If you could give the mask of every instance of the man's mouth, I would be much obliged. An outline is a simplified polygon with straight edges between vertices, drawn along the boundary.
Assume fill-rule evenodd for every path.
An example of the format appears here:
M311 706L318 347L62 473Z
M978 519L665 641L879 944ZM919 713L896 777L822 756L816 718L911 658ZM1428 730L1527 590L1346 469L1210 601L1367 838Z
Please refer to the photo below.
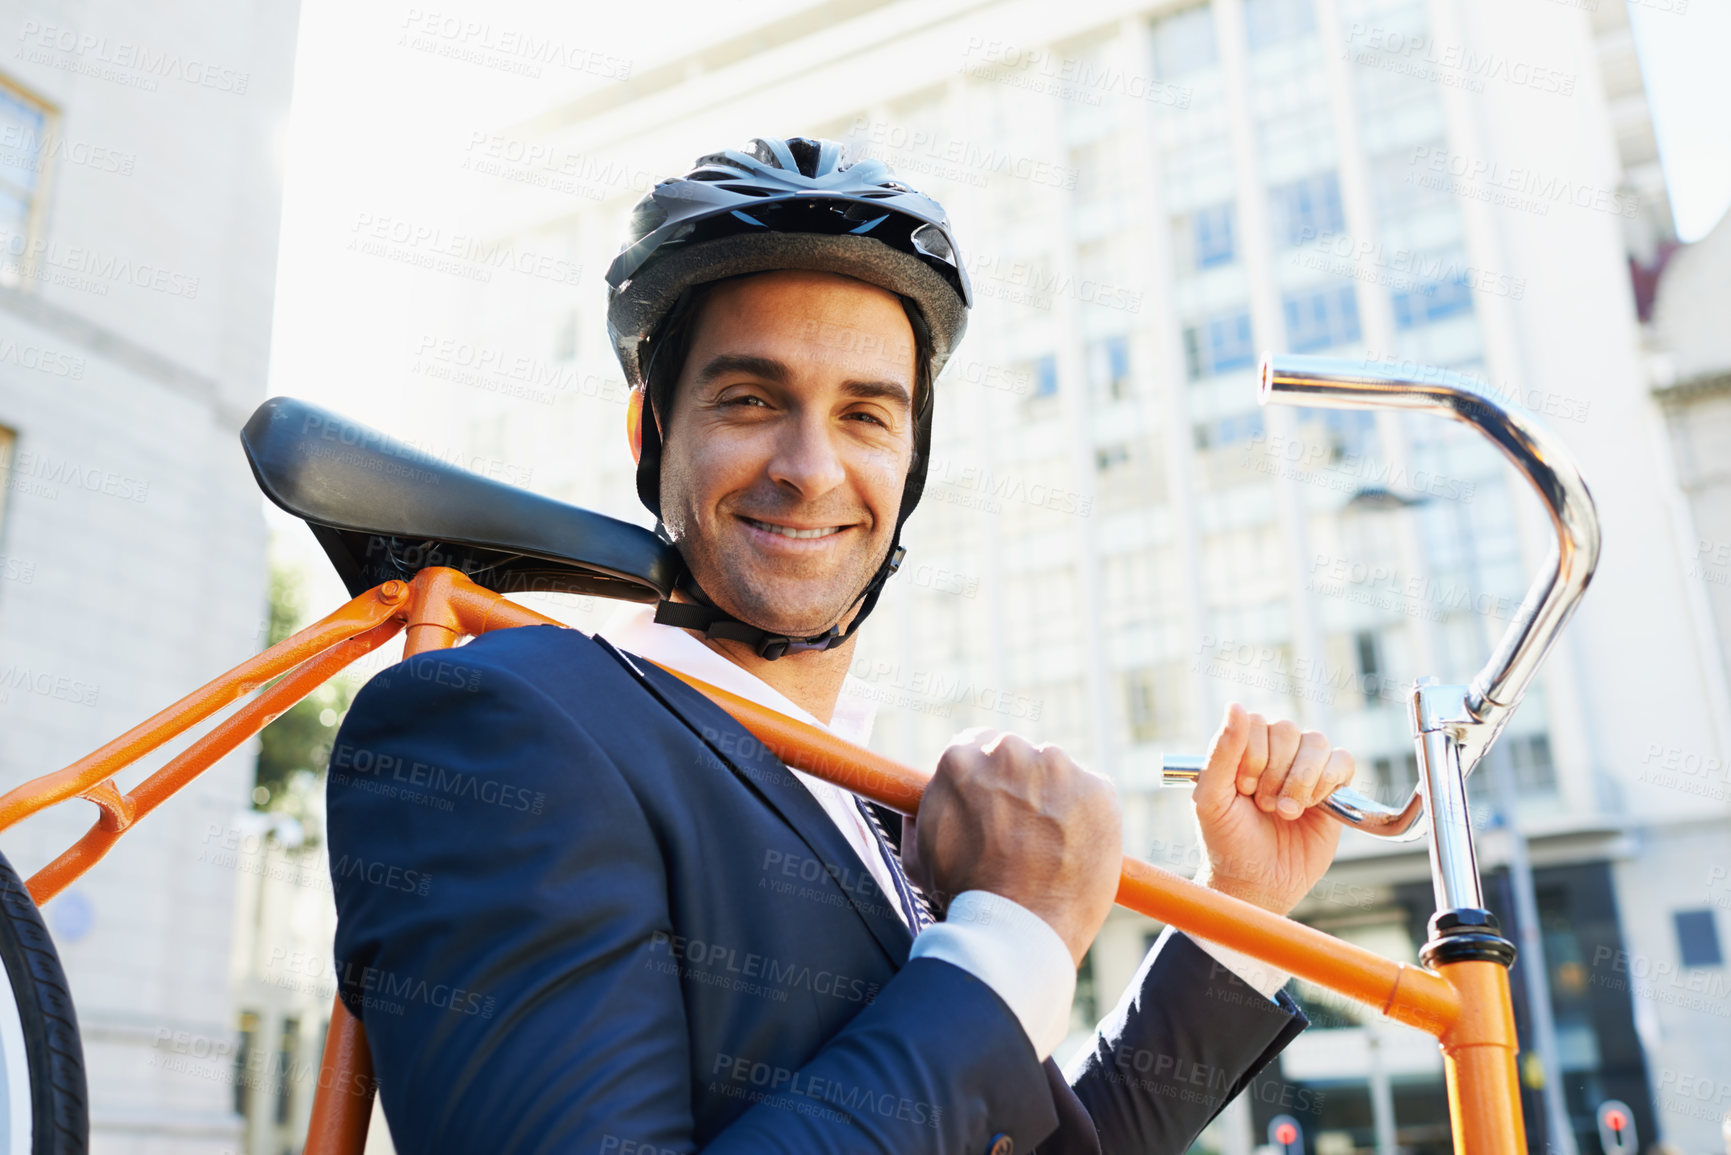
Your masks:
M780 525L742 516L741 520L756 529L786 537L801 540L824 538L838 533L849 527L843 526L831 526L805 529Z

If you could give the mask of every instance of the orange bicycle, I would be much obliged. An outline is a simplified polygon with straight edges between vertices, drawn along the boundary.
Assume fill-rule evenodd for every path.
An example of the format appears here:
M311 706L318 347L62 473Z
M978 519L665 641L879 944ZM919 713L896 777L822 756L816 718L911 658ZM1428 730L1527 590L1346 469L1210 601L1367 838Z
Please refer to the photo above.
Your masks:
M270 398L241 432L259 486L273 502L306 521L354 597L337 611L214 680L69 767L28 782L0 798L0 829L72 796L95 803L100 817L86 834L24 884L0 857L0 1050L0 1130L10 1152L64 1155L84 1151L87 1121L81 1049L67 983L38 909L100 860L124 832L182 786L352 662L405 631L405 656L450 646L490 630L559 622L506 599L508 592L563 592L647 602L669 596L679 563L671 548L644 529L438 464L374 431L290 398ZM1345 408L1394 407L1450 417L1476 427L1525 475L1550 512L1557 546L1483 670L1467 685L1417 681L1409 699L1420 784L1398 809L1343 788L1324 804L1340 821L1379 837L1414 838L1428 831L1437 908L1418 967L1396 962L1127 857L1116 899L1124 906L1258 958L1435 1036L1442 1049L1455 1149L1459 1155L1512 1155L1524 1145L1508 972L1516 952L1482 902L1464 781L1500 733L1586 589L1600 551L1597 513L1578 470L1552 436L1486 397L1469 378L1436 371L1416 380L1367 371L1366 363L1284 355L1263 360L1260 402ZM927 775L688 677L785 762L904 813L916 812ZM360 1025L338 999L333 1005L306 1155L361 1155L374 1094L369 1053ZM126 766L252 693L253 697L127 794L113 780ZM1167 758L1167 782L1193 782L1201 759Z

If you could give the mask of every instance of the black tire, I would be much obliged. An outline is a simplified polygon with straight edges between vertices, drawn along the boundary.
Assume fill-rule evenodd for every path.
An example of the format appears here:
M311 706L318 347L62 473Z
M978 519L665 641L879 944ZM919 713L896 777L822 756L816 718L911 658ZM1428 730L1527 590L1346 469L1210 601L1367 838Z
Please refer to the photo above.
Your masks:
M29 1080L28 1103L0 1102L0 1145L6 1145L13 1111L27 1110L30 1124L29 1155L86 1155L88 1144L87 1086L79 1030L67 980L41 914L18 875L0 854L0 963L8 982L0 985L0 1016L15 1016L21 1030ZM10 1098L8 1074L0 1069L0 1097ZM0 1052L0 1068L6 1061Z

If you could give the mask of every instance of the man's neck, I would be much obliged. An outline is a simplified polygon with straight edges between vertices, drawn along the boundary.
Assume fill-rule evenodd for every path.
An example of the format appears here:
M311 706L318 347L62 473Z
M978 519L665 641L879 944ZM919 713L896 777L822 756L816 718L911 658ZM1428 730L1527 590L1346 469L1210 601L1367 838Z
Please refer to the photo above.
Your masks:
M707 638L693 634L711 649L759 679L827 725L832 719L857 640L856 636L830 650L795 653L773 661L760 657L753 647L741 642Z

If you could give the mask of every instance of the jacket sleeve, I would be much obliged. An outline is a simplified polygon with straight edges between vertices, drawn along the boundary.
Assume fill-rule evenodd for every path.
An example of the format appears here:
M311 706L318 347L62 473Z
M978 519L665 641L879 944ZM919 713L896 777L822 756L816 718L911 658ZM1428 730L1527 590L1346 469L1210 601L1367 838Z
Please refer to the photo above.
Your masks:
M1284 991L1271 1001L1181 933L1174 933L1148 955L1116 1008L1098 1027L1092 1045L1073 1061L1068 1072L1072 1087L1094 1122L1105 1155L1178 1155L1308 1023Z
M755 1104L703 1148L714 1154L984 1151L999 1130L1029 1150L1057 1124L1041 1067L1012 1013L991 990L949 963L916 959L798 1071L693 1071L681 984L664 945L672 931L667 878L654 830L625 777L578 721L530 682L489 662L456 662L447 652L418 656L379 675L360 693L335 743L327 787L331 865L338 915L335 956L340 996L364 1024L393 1141L403 1155L480 1152L692 1152L693 1078L736 1083Z

